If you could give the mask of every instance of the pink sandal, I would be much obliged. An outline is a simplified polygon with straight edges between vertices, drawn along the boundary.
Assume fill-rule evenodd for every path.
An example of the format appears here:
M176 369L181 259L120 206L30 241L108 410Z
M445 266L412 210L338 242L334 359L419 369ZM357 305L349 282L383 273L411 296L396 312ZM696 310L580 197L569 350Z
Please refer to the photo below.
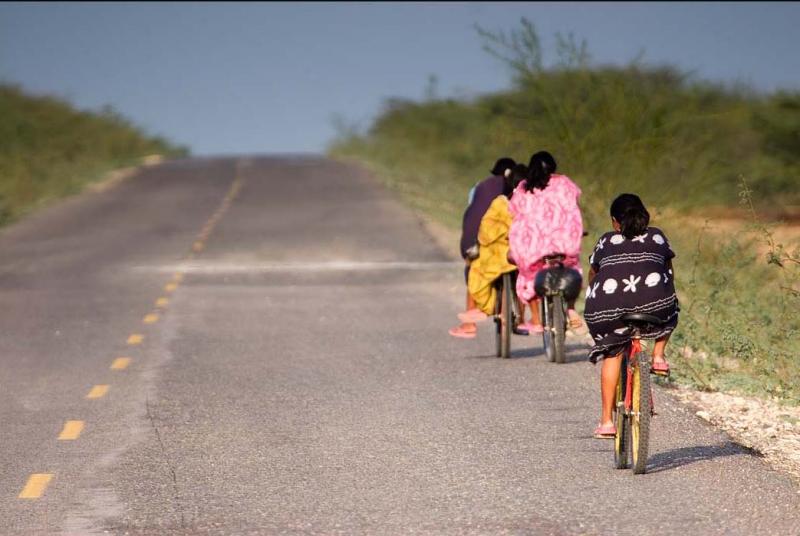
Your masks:
M616 435L617 431L614 424L604 426L598 425L595 429L593 434L594 438L601 439L614 439Z
M476 337L476 331L469 331L465 330L460 326L453 328L451 328L448 332L451 336L459 338L472 339Z
M483 312L478 309L470 309L465 312L460 313L457 315L459 320L464 323L475 323L483 321L489 317Z
M670 373L670 366L662 356L663 361L658 362L654 361L651 366L651 372L659 376L664 376L668 377Z
M528 333L532 335L535 334L540 334L544 332L544 327L540 324L533 324L530 322L526 322L519 325L518 328L524 330L528 331Z

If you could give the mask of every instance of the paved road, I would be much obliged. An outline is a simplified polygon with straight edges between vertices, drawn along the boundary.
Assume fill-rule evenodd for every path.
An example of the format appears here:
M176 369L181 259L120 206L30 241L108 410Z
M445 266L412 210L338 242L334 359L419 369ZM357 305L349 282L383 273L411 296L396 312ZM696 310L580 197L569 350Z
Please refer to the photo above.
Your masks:
M0 534L299 534L800 534L800 497L797 486L659 392L649 475L637 476L611 468L611 444L590 438L597 412L597 372L575 347L570 364L559 366L545 362L535 341L517 337L513 360L495 359L487 325L474 342L446 337L462 299L461 271L425 232L421 224L364 174L321 158L190 159L164 164L99 193L84 194L43 211L0 233L0 311L2 315L0 415Z

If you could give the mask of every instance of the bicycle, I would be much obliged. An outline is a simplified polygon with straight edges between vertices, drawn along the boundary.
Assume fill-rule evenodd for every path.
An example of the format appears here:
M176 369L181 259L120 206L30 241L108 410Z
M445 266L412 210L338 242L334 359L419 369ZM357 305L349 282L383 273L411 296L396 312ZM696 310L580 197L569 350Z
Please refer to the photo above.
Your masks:
M494 282L497 290L497 297L495 301L495 308L493 318L496 325L496 357L510 358L511 342L511 335L517 320L520 315L517 302L514 298L515 294L515 288L513 274L512 272L506 272Z
M634 474L642 474L646 472L649 443L650 422L654 412L654 404L650 376L650 357L643 352L641 344L642 334L662 325L662 321L654 316L641 313L631 313L624 315L621 319L631 332L632 342L625 350L622 357L620 378L618 382L614 410L614 419L617 431L615 437L615 466L619 469L625 469L631 465Z
M540 297L540 312L543 328L543 343L545 354L550 362L562 364L566 362L567 303L578 297L582 286L582 278L578 271L564 266L563 262L567 257L562 254L554 254L543 257L545 268L539 271L534 282L535 293Z

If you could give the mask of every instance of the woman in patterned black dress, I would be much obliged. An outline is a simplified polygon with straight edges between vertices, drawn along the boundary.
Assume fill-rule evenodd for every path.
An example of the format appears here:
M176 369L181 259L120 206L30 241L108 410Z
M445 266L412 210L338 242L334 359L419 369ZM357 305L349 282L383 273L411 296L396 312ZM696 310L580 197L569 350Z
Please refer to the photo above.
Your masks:
M631 338L629 331L620 319L626 313L646 313L659 318L665 323L643 336L656 340L653 350L653 373L669 374L669 366L664 357L665 348L670 335L677 325L679 308L673 281L672 259L675 255L662 231L649 225L649 214L638 196L631 194L622 194L614 200L610 210L614 231L606 233L599 239L590 258L591 269L586 294L585 319L594 343L589 355L591 361L603 360L601 374L601 398L602 404L601 421L595 432L595 438L613 438L616 431L612 419L612 412L623 350L630 344Z

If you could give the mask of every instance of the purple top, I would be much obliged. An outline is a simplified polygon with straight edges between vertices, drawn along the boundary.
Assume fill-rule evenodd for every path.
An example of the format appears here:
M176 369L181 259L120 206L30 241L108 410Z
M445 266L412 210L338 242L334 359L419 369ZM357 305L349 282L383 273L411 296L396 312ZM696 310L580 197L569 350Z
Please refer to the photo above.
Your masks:
M479 228L482 218L495 198L503 194L505 179L501 176L490 176L479 183L475 188L474 195L471 203L465 210L462 223L462 233L460 247L462 258L466 258L466 251L478 242L478 234Z

